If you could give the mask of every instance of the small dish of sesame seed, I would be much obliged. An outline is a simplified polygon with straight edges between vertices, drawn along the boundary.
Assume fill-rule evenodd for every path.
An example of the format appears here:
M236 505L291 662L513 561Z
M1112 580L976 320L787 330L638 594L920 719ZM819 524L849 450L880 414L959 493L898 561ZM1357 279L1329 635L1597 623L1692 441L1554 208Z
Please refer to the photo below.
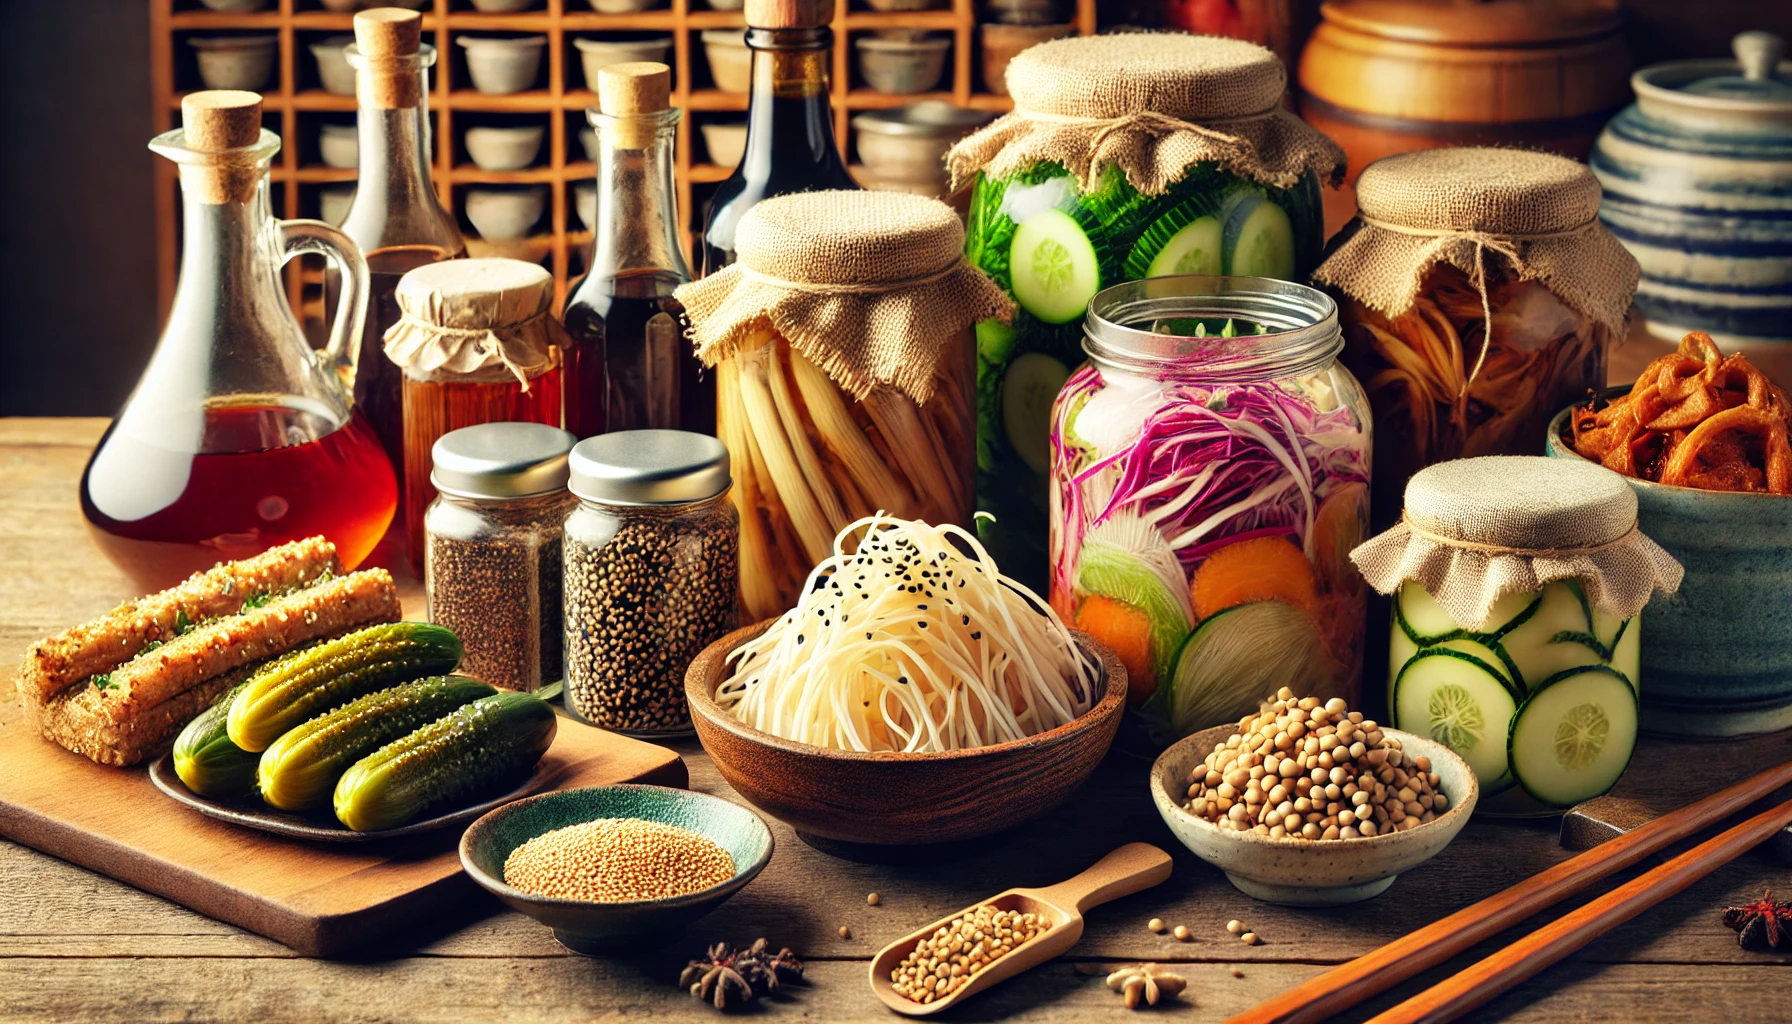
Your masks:
M769 828L755 812L716 796L650 785L617 785L550 792L507 804L478 819L463 836L459 854L469 877L513 908L548 925L565 947L588 955L654 949L679 939L688 924L712 910L753 879L769 860L774 845Z

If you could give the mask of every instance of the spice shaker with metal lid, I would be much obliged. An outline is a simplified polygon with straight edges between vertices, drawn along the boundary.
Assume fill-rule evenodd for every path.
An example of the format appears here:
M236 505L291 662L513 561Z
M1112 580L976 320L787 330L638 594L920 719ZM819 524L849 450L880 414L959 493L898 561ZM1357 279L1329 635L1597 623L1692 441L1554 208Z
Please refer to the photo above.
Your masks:
M577 500L567 493L568 455L577 440L567 431L539 423L501 422L464 427L441 436L433 445L431 483L439 494L424 515L426 589L431 621L455 631L466 647L461 671L495 685L530 692L562 676L562 524Z
M1683 575L1681 564L1637 529L1637 497L1624 477L1589 462L1529 456L1489 456L1441 463L1420 471L1407 484L1402 521L1350 552L1369 585L1395 598L1389 653L1390 704L1395 727L1443 741L1470 763L1483 787L1478 813L1548 815L1609 790L1630 760L1639 725L1640 612L1654 592L1674 593Z
M570 455L570 487L579 502L564 521L566 708L592 724L633 735L689 732L691 724L682 686L686 669L699 652L735 625L739 519L730 497L729 451L713 437L670 429L611 432L579 442Z

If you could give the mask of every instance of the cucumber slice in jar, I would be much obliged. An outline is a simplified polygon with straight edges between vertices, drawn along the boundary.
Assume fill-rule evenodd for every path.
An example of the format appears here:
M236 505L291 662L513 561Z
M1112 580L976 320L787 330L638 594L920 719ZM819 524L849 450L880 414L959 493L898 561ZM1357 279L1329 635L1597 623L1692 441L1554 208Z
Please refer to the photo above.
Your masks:
M1058 360L1042 353L1028 352L1017 357L1009 364L1003 379L1001 397L1002 419L1006 439L1017 455L1036 473L1045 474L1050 468L1050 430L1053 404L1069 375L1069 370Z
M1517 707L1509 681L1495 665L1475 655L1441 647L1424 648L1405 663L1395 681L1393 707L1396 728L1433 738L1451 748L1468 762L1482 785L1496 782L1508 772L1507 730Z
M1640 694L1640 645L1641 627L1640 615L1621 623L1614 639L1611 659L1608 664L1627 678L1634 689Z
M1016 301L1039 320L1054 324L1068 323L1081 317L1101 285L1100 261L1093 242L1074 218L1055 207L1034 212L1016 227L1010 254L1011 283Z
M1539 682L1569 669L1604 664L1606 653L1593 635L1586 609L1572 584L1559 581L1548 584L1539 596L1536 609L1528 617L1499 634L1499 642L1517 667L1527 688L1535 690Z
M1295 271L1295 248L1292 222L1283 208L1259 194L1248 198L1234 209L1227 221L1224 234L1225 270L1227 274L1291 280Z
M1538 684L1513 718L1507 751L1517 783L1532 797L1551 806L1566 807L1607 792L1623 773L1633 753L1638 727L1636 691L1621 674L1603 665L1565 671Z
M1466 635L1466 631L1451 618L1419 582L1409 580L1402 585L1394 603L1396 622L1400 629L1417 646L1431 646L1444 640Z
M1223 230L1218 220L1210 216L1197 218L1177 231L1149 264L1143 277L1155 277L1177 275L1219 275L1222 269Z

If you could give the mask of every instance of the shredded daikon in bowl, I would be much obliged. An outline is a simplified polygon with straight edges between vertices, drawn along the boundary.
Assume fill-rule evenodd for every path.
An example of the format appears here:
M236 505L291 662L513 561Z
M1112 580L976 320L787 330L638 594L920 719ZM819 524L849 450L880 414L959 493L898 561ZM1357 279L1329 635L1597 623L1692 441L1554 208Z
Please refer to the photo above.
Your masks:
M959 527L879 515L852 522L835 537L832 555L812 570L798 605L727 657L735 671L715 690L715 701L745 725L781 738L845 751L929 753L982 747L1024 738L1067 724L1091 709L1097 697L1098 670L1048 604L1026 587L1006 577L975 537Z

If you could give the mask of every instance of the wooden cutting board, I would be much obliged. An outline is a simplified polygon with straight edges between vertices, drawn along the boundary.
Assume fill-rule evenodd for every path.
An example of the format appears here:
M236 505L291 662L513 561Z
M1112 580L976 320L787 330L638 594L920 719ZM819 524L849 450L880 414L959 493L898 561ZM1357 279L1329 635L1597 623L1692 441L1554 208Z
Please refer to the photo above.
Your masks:
M305 955L332 956L406 926L419 925L479 892L463 874L456 850L462 827L389 843L324 844L288 839L210 819L177 803L153 788L145 768L120 769L101 766L41 739L29 726L15 700L0 703L0 835L159 895L197 911L269 937ZM689 782L685 767L675 751L589 727L562 716L547 759L549 789L637 782L683 787Z

